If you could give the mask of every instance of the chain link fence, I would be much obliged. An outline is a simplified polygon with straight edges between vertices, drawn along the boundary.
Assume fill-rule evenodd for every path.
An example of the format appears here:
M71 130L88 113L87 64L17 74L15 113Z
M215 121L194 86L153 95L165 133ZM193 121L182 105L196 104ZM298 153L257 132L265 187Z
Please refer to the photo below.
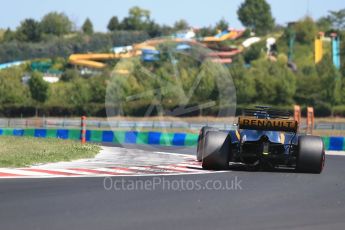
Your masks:
M139 121L123 120L113 121L90 119L86 119L86 127L89 129L98 129L107 130L112 128L123 129L175 129L173 130L179 129L183 130L186 129L198 131L204 126L209 126L225 130L236 129L236 125L231 123L204 121L199 122L177 121ZM79 119L65 118L0 118L0 127L3 128L60 128L73 129L81 127L81 122ZM345 123L320 122L316 122L314 126L314 130L345 130ZM302 123L299 128L303 131L306 127L306 124Z

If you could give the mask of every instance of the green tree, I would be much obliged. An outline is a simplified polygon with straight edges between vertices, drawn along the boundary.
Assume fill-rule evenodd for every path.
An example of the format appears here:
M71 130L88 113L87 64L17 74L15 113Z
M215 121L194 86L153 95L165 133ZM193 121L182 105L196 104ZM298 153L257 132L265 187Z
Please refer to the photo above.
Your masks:
M279 60L276 62L272 62L265 59L260 59L252 62L252 67L244 73L248 79L246 79L251 85L253 80L256 94L255 92L255 98L250 102L255 103L263 104L280 105L289 105L293 103L296 90L296 80L295 76L291 70L286 66L286 62Z
M231 66L230 66L229 70L233 79L236 91L237 103L240 104L248 104L252 103L256 95L255 83L253 78L244 67L245 65L244 59L240 57L236 59L235 59Z
M162 34L162 30L159 24L156 23L152 20L150 20L147 25L147 29L146 30L150 37L154 37L161 36Z
M63 13L53 12L46 14L43 18L41 22L41 28L43 33L56 35L59 36L67 34L71 32L72 28L72 23L68 17Z
M79 71L75 69L68 69L66 70L65 70L60 79L62 80L60 81L70 82L68 81L73 81L80 77Z
M11 41L15 39L16 35L15 31L14 33L10 28L7 28L3 35L3 37L2 41L5 42Z
M106 82L107 77L103 75L99 75L94 77L93 77L89 80L90 94L90 102L99 103L103 103L105 102L106 88L107 87Z
M22 21L20 25L17 29L16 36L17 40L27 42L39 42L41 39L41 31L39 22L38 22L33 19L24 19L26 20Z
M88 18L87 18L84 23L82 27L83 34L84 32L85 34L89 35L93 34L94 30L93 32L93 25L90 19Z
M336 29L340 30L345 28L345 9L341 9L343 10L335 11L329 11L329 18L333 25L335 29Z
M274 18L272 17L270 5L264 0L245 0L245 2L241 4L237 12L239 20L240 20L243 25L252 29L259 34L264 34L270 31L274 28Z
M317 27L315 23L312 18L308 17L303 18L305 19L299 21L294 25L294 29L296 34L296 41L297 41L303 44L313 44L314 39L316 34L317 34Z
M120 30L121 28L121 26L117 17L115 16L113 16L110 20L107 26L107 29L112 32L117 31L115 30Z
M187 21L182 19L177 21L174 23L174 30L178 31L180 30L184 30L189 28L189 25Z
M4 105L15 104L22 104L27 102L28 94L29 92L25 89L28 88L24 86L21 82L21 78L23 74L22 70L18 68L9 68L0 71L0 107Z
M319 92L320 98L323 101L328 103L333 106L341 103L342 98L341 97L341 89L342 91L341 82L341 76L339 72L334 66L330 55L325 55L321 61L317 64L316 69L319 75L320 85L321 83L322 88Z
M319 30L322 31L329 31L332 27L332 21L329 16L325 17L322 17L318 19L316 23Z
M34 71L36 72L33 72L28 83L29 89L31 94L31 98L36 102L36 117L38 114L38 106L39 104L43 104L48 98L49 92L49 83L48 83L43 80L43 75L38 72Z
M262 51L264 48L264 44L263 42L259 42L259 43L254 44L249 47L243 54L244 60L246 64L250 64L253 61L259 59L260 55L261 55Z
M75 108L77 108L82 114L84 110L85 111L90 99L90 90L88 82L85 80L79 78L69 83L69 86L67 91L69 95L69 97L67 103Z
M297 88L295 96L296 102L300 104L305 105L315 106L317 108L328 109L332 106L344 104L344 81L339 72L334 66L331 59L330 55L326 54L322 60L316 65L304 66L297 74L298 81L297 82Z
M216 24L216 29L223 31L228 29L229 27L229 25L227 21L223 18Z
M298 78L297 85L296 93L294 97L296 101L296 103L303 105L307 105L312 106L316 104L321 100L320 98L320 94L319 92L324 89L323 88L320 83L319 77L314 64L309 66L305 66L298 72L297 77Z
M121 24L121 28L125 30L145 30L147 27L150 21L150 11L148 10L143 9L137 6L136 6L129 9L129 16L124 18Z
M209 26L210 27L203 27L197 30L196 36L199 37L204 37L214 35L217 31L213 28Z

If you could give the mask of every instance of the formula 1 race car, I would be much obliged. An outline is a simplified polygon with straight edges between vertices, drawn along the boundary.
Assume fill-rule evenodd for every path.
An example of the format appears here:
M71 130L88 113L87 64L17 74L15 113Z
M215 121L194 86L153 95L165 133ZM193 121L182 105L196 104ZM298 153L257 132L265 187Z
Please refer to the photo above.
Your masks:
M228 169L232 165L243 165L247 167L268 170L266 169L287 168L295 169L299 172L312 173L321 173L325 162L325 154L324 145L321 137L301 134L298 133L298 122L290 118L290 114L287 112L270 109L270 107L262 106L258 106L253 109L248 109L244 110L244 115L238 118L237 130L223 131L210 127L203 127L200 132L198 140L197 151L197 160L202 162L203 169L218 170Z

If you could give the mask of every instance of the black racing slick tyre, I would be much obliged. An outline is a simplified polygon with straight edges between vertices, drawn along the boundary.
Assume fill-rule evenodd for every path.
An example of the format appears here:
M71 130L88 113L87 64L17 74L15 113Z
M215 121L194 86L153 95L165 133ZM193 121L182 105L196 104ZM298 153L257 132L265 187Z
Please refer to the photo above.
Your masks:
M212 131L217 131L217 129L216 128L204 126L200 131L198 138L197 148L196 157L197 161L201 162L202 160L202 156L204 148L204 140L207 132Z
M231 151L231 146L230 148L231 143L230 136L228 133L216 131L207 131L204 142L204 147L202 159L202 168L210 170L224 170L229 168L229 162Z
M298 172L320 174L322 171L324 166L325 160L325 154L324 145L321 137L315 136L300 136L298 142L297 167Z

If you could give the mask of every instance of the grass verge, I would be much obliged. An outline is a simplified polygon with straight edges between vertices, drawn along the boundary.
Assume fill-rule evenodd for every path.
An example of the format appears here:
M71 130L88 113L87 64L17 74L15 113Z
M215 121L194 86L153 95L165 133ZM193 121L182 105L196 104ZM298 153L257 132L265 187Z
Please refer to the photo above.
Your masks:
M77 159L94 157L100 150L100 146L92 144L86 144L82 145L78 142L74 141L50 138L17 137L0 136L0 167L23 167L35 164L42 163L65 161L75 160Z

